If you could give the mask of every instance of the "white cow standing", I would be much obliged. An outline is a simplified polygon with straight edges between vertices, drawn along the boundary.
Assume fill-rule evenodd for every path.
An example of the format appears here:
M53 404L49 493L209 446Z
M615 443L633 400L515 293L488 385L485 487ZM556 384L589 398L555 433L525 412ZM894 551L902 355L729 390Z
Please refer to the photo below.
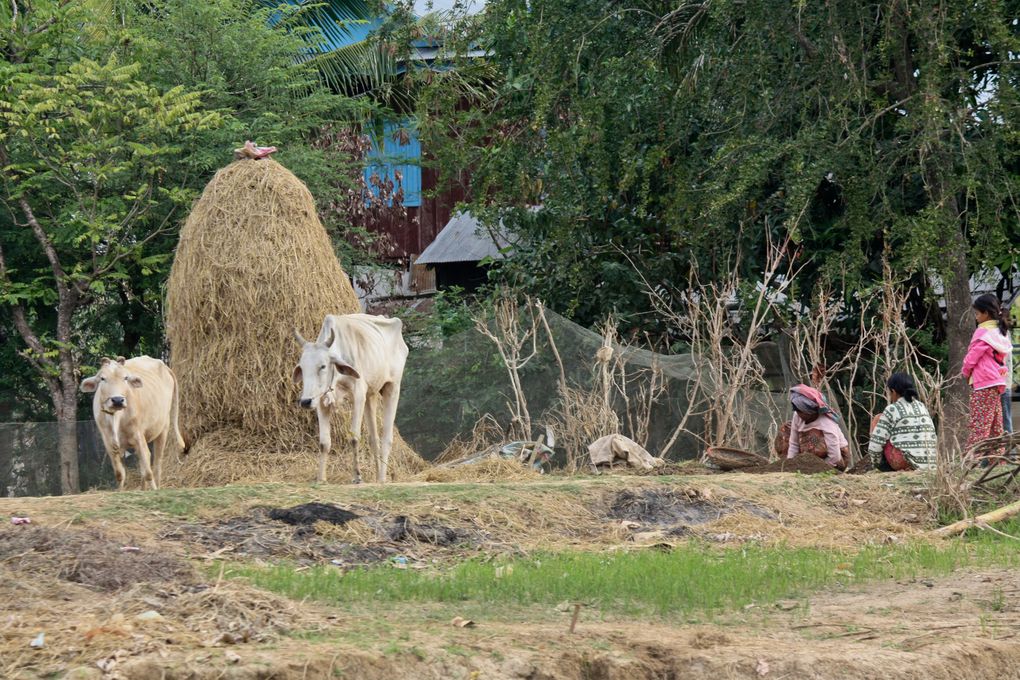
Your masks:
M402 337L401 320L365 314L326 315L316 343L307 342L295 328L294 334L303 351L293 375L294 382L302 382L303 388L299 403L301 407L315 410L317 416L320 453L317 481L325 482L327 456L331 448L330 419L332 409L342 401L350 400L352 408L350 425L354 441L354 483L361 483L358 452L363 417L367 418L370 449L376 458L378 482L386 482L389 455L392 447L395 417L399 399L401 379L409 351ZM382 435L381 448L377 429L377 399L381 400L382 418Z
M178 426L179 396L177 381L172 371L161 361L145 355L127 360L120 356L115 360L103 358L99 373L81 382L81 391L94 394L93 413L108 456L111 460L120 490L124 489L126 480L123 457L128 449L134 450L138 457L144 484L148 483L154 490L160 485L163 454L172 435L183 451L185 445ZM153 443L151 462L148 441Z

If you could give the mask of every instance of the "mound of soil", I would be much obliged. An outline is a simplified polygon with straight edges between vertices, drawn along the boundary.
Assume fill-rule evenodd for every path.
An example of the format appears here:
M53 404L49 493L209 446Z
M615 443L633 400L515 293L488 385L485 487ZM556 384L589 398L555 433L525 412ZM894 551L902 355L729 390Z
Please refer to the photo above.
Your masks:
M359 515L334 505L315 502L311 502L288 508L274 508L269 511L269 518L292 525L312 525L319 521L341 526L359 517Z
M389 546L359 546L327 538L318 534L312 525L302 524L291 526L270 517L271 510L264 508L253 508L249 515L214 521L175 524L161 532L159 538L197 544L211 553L228 552L230 556L265 559L290 559L302 564L315 564L337 559L350 564L373 564L387 559L397 551Z
M642 469L624 468L617 470L626 474L637 476L674 476L715 474L719 472L717 469L710 468L702 464L688 461L681 463L676 463L668 461L663 465L649 469Z
M690 525L707 523L718 519L730 511L726 507L711 503L699 497L679 491L664 489L646 489L638 491L625 490L616 494L610 504L608 516L614 519L664 526L670 526L679 524Z
M230 556L266 559L290 559L302 564L318 564L329 562L351 566L369 565L385 561L407 550L407 544L416 543L445 548L480 544L483 537L476 532L449 527L425 517L387 516L366 511L359 514L329 504L310 503L287 509L256 507L247 515L221 520L177 524L163 531L159 538L196 543L209 552L229 552ZM344 526L355 518L364 523L368 533L359 538L356 532L348 535L333 535L328 532L321 533L315 523L324 522Z
M389 539L396 542L411 540L442 546L452 545L460 541L463 537L455 529L433 522L422 522L411 519L405 516L398 516L393 521L392 526L386 531Z
M125 551L123 543L110 540L99 531L59 529L52 527L20 527L0 532L0 562L11 568L33 574L51 576L107 593L118 591L142 582L194 582L195 574L186 562L161 550L144 548L134 551Z
M738 469L733 472L760 474L783 472L797 472L803 474L816 474L826 472L840 472L821 459L812 455L803 455L790 459L782 458L770 464Z
M856 475L857 474L863 474L874 471L876 469L873 464L869 455L865 455L862 459L858 460L851 468L846 471L846 474Z

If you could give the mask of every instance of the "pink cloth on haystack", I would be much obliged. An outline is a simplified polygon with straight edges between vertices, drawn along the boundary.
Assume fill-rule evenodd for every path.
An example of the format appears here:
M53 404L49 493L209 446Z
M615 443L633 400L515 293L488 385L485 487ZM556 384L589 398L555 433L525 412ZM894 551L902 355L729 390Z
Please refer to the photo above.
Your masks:
M278 150L276 146L262 147L256 146L251 140L247 140L242 148L234 149L235 159L243 159L245 158L257 160L267 157Z

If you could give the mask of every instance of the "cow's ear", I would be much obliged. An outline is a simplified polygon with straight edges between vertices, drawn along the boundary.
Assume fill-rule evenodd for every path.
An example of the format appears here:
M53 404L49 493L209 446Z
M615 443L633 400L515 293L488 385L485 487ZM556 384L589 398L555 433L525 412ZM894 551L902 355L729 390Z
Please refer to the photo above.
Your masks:
M99 379L98 375L86 379L82 381L80 388L82 392L87 393L92 393L96 391L98 387Z
M141 378L137 376L127 376L126 381L131 387L136 388L140 388L143 386L143 382Z
M119 365L124 365L126 360L124 356L118 356L116 359L117 363L121 364Z
M358 380L361 376L355 368L341 359L335 357L331 357L331 360L337 371L343 374L351 377Z
M294 369L292 377L294 383L299 383L303 380L303 373L300 365L296 365Z
M107 364L111 363L112 360L108 357L103 357L101 360L100 365L103 366L107 365Z

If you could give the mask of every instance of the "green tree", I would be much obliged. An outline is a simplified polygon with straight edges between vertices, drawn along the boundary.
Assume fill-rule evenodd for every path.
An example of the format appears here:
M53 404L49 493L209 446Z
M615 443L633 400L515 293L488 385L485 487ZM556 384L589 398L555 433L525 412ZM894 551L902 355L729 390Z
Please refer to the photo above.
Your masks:
M0 50L5 56L0 82L0 114L5 118L0 145L4 152L0 241L5 263L0 314L0 337L12 341L5 348L0 388L16 395L20 417L44 418L40 393L61 423L72 423L78 368L92 366L101 355L163 354L163 289L181 221L213 172L230 160L231 150L247 139L281 147L276 157L305 181L319 201L321 218L335 236L351 234L352 220L340 198L359 189L361 158L346 145L331 143L345 125L374 115L377 107L368 100L340 96L323 87L316 60L306 60L307 32L271 20L277 10L249 0L91 0L77 4L54 0L0 4ZM23 213L21 197L28 203L59 264L54 266ZM60 447L69 471L73 446L69 434ZM364 258L364 254L343 243L345 256ZM83 416L88 399L77 396L77 411ZM60 300L69 301L60 314Z
M462 51L474 43L490 50L490 88L472 90L470 107L452 105L466 90L453 87L461 76L438 77L422 99L428 137L440 170L472 172L471 208L493 220L498 213L524 237L505 274L578 320L588 322L614 309L630 313L631 324L648 323L640 275L668 286L683 281L688 262L697 261L701 272L722 274L737 266L750 278L760 271L765 242L792 242L788 256L805 264L798 294L809 303L812 289L825 278L847 278L850 292L864 289L881 276L881 258L888 253L898 275L909 276L916 290L912 322L947 344L950 373L957 374L971 329L969 275L987 265L1009 270L1018 260L1018 59L1020 37L1017 2L956 0L933 5L918 0L812 3L683 2L582 0L575 2L492 0L482 20L465 23ZM932 275L944 283L947 318L938 313ZM952 390L957 418L965 405L967 387L960 379ZM522 205L540 203L542 211L527 212Z
M76 426L80 353L77 348L76 323L79 311L127 277L127 262L144 268L156 266L166 255L150 255L145 247L168 228L166 221L153 223L144 218L163 199L174 200L175 188L164 186L163 172L178 151L171 139L185 131L218 126L219 115L200 111L200 94L177 87L161 91L138 79L139 65L121 63L114 55L102 61L91 60L75 35L87 17L77 13L78 7L62 2L13 3L2 45L6 60L0 64L0 121L0 167L2 171L2 202L6 210L0 243L0 302L8 307L15 327L26 348L21 354L45 383L58 422L61 489L66 493L78 491Z

